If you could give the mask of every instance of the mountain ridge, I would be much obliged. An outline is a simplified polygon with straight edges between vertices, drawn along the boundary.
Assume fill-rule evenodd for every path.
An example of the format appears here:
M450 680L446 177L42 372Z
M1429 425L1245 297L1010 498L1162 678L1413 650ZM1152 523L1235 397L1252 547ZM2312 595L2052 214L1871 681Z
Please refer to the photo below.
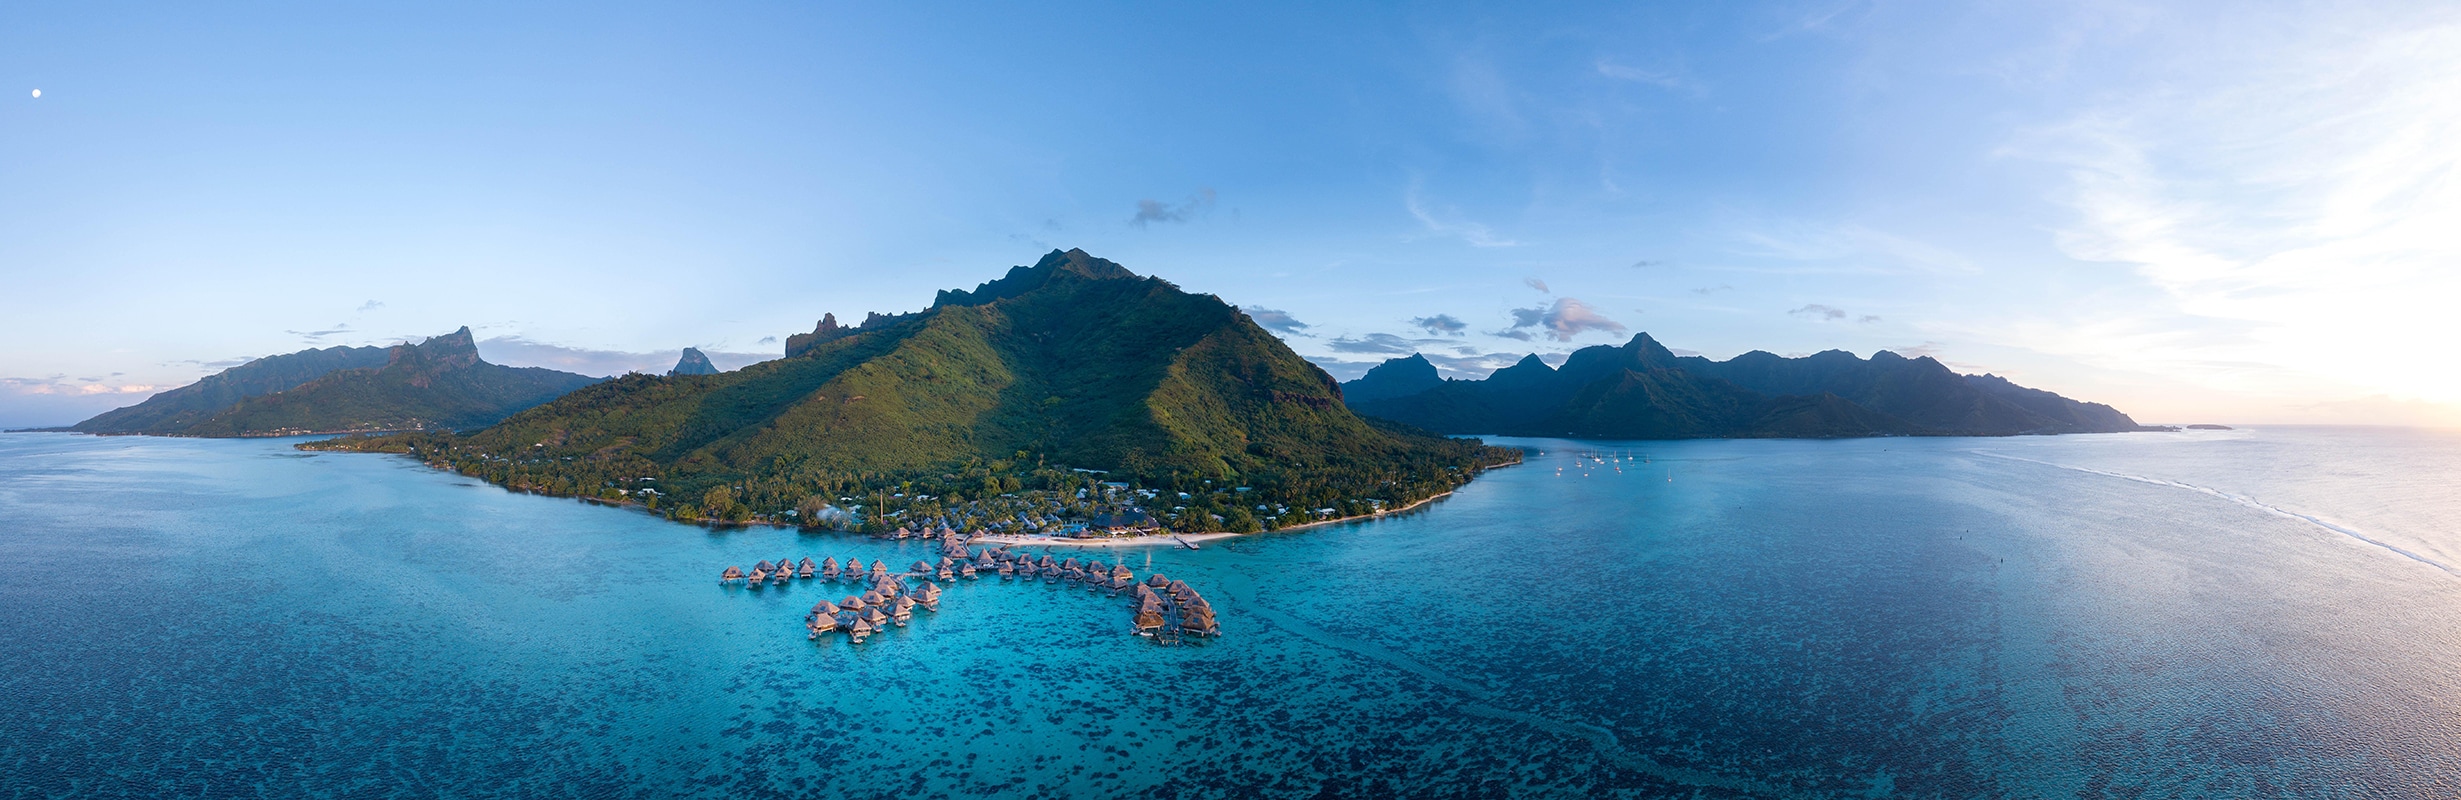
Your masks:
M1403 503L1446 491L1489 464L1513 460L1513 453L1368 422L1344 405L1339 384L1219 297L1195 294L1077 250L1056 251L969 290L943 290L924 311L869 316L851 329L825 316L814 332L789 339L789 356L717 375L627 376L580 390L470 435L370 442L364 447L405 451L500 483L556 493L590 494L652 478L662 491L738 486L757 508L791 507L802 500L978 472L997 483L1055 465L1107 473L1117 480L1184 491L1243 484L1280 505L1341 509L1371 500ZM930 494L980 492L956 485Z
M1395 379L1351 381L1368 392L1347 401L1360 412L1447 434L1492 434L1639 439L1754 437L1819 438L1888 435L2016 435L2150 430L2107 405L2080 402L1990 376L1963 376L1927 356L1908 358L1883 349L1867 360L1836 349L1794 359L1755 350L1722 362L1698 356L1678 356L1644 332L1624 344L1587 347L1568 355L1562 367L1550 367L1533 354L1480 380L1447 380L1414 393L1394 394ZM1394 358L1369 372L1395 366L1416 371Z
M155 400L88 419L71 429L97 433L165 435L218 438L351 431L479 428L600 379L541 368L514 368L487 363L479 356L470 330L466 326L448 334L394 347L335 348L260 359L163 394L218 398L217 389L188 390L194 387L255 381L251 387L275 383L250 376L275 374L271 369L248 369L264 361L284 368L284 383L317 366L340 364L275 390L249 394L214 407L196 407L196 402L177 398L162 408L179 410L170 414L133 413ZM343 349L347 357L298 358Z

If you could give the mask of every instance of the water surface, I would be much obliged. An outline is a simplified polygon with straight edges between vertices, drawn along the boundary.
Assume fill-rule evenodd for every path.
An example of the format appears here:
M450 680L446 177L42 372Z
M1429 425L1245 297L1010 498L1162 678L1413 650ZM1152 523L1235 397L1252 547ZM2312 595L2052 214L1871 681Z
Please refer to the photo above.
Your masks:
M712 532L614 509L506 492L394 457L290 452L288 443L0 434L0 796L207 796L871 797L1320 795L1827 797L2429 797L2461 790L2461 445L2452 435L2401 430L2272 428L2242 431L2015 438L1627 443L1509 440L1539 453L1420 511L1380 521L1126 555L1205 591L1229 635L1197 646L1160 647L1128 635L1122 602L1078 589L986 579L951 586L942 610L860 646L804 640L799 614L846 585L722 588L722 566L805 554L912 562L925 547L765 529Z

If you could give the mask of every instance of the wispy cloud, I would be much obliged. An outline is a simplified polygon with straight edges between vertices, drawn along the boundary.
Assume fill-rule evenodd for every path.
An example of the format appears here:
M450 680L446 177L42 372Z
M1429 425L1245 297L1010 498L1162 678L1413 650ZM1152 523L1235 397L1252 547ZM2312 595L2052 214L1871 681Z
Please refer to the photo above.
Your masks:
M1723 291L1732 291L1735 287L1724 284L1712 287L1703 287L1691 289L1692 293L1703 295L1709 295Z
M1450 209L1431 210L1420 201L1418 187L1414 184L1404 195L1405 207L1412 216L1422 224L1428 233L1439 236L1458 239L1472 246L1486 248L1519 246L1519 242L1498 236L1486 225L1460 218L1458 212Z
M1444 345L1447 341L1440 339L1411 339L1388 333L1370 333L1356 337L1338 337L1327 342L1327 346L1338 352L1404 355L1421 351L1424 347Z
M1306 337L1314 335L1306 332L1310 326L1306 323L1298 321L1287 312L1255 305L1243 307L1244 312L1260 326L1264 328L1286 334Z
M2074 215L2057 233L2060 248L2077 259L2126 265L2169 300L2168 314L2034 325L2056 335L2036 345L2100 367L2192 378L2208 386L2312 396L2317 381L2444 403L2461 402L2461 363L2445 351L2461 337L2461 269L2461 94L2461 16L2446 12L2433 19L2337 18L2297 27L2298 34L2250 52L2203 52L2182 60L2199 66L2138 95L2119 98L2014 138L2003 154L2052 164L2065 170L2064 202ZM2174 346L2142 350L2148 337Z
M356 309L359 312L368 312L384 308L385 304L379 301L371 299L364 303Z
M1437 314L1432 316L1413 318L1410 322L1431 334L1439 335L1464 336L1467 326L1463 321L1448 314Z
M284 332L300 337L305 341L311 343L319 343L324 339L331 336L352 332L352 328L346 323L336 323L331 329L311 331L288 330Z
M1855 224L1806 223L1798 222L1756 222L1736 231L1737 254L1751 257L1818 264L1830 271L1882 274L1961 274L1979 271L1976 263L1954 250L1909 237Z
M1844 319L1848 314L1844 310L1821 304L1808 304L1791 310L1787 314L1828 321Z
M1552 305L1510 310L1514 322L1510 328L1491 334L1529 342L1538 334L1557 341L1569 341L1584 332L1593 331L1620 333L1627 331L1626 326L1604 316L1580 300L1569 297L1558 297Z
M1706 93L1705 86L1681 70L1665 69L1646 69L1622 64L1607 58L1599 58L1592 63L1597 74L1615 80L1641 84L1698 95Z
M1216 191L1211 188L1201 188L1180 203L1174 204L1152 199L1140 199L1137 203L1137 211L1129 220L1129 224L1142 228L1148 227L1152 223L1184 223L1208 213L1216 202Z
M1524 279L1524 284L1529 287L1543 293L1551 293L1547 283L1539 278L1532 277Z
M152 384L120 383L101 377L72 378L64 374L41 377L0 377L0 390L19 395L62 395L81 396L149 394L163 388Z

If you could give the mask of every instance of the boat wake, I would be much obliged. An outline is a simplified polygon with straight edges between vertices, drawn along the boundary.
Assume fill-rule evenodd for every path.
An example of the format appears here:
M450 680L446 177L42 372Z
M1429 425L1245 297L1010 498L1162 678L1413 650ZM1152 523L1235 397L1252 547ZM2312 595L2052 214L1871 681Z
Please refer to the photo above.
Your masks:
M2314 516L2273 505L2247 496L2202 486L2164 479L2134 475L1976 450L1974 454L2007 460L2023 462L2200 493L2262 512L2303 522L2401 556L2460 578L2461 571L2391 543L2374 538L2359 530Z

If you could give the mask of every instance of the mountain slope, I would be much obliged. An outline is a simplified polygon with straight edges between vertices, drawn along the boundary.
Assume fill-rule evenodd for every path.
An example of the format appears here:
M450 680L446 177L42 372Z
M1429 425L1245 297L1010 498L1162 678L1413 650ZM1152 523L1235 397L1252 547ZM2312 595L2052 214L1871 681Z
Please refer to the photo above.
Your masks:
M1096 470L1149 485L1246 483L1263 496L1332 504L1337 493L1399 501L1439 492L1513 453L1466 442L1391 431L1368 423L1343 405L1338 384L1230 305L1077 251L1057 252L970 291L943 291L925 312L871 317L849 329L827 317L814 333L789 339L790 356L718 375L622 378L582 389L492 427L421 452L509 482L577 488L653 478L663 490L692 492L711 485L743 486L751 495L797 498L825 487L868 486L959 471L961 464L1017 461ZM535 478L517 477L520 468L496 466L510 452L548 471Z
M336 371L283 392L249 398L198 422L166 433L215 437L264 435L284 432L425 429L463 429L487 426L517 411L541 404L600 379L540 368L514 368L487 363L479 358L468 327L418 344L392 347L384 366Z
M380 367L390 359L387 347L336 347L258 358L180 387L159 393L136 405L117 409L76 424L71 431L102 434L163 434L180 432L248 398L282 392L340 370Z
M1908 359L1884 350L1867 360L1837 350L1794 359L1757 351L1722 362L1699 357L1677 357L1644 333L1624 345L1587 347L1570 354L1561 368L1549 368L1533 355L1480 381L1447 381L1414 394L1370 396L1350 401L1359 412L1443 433L1480 433L1646 439L1716 437L1823 437L1889 435L1997 435L2141 430L2132 420L2108 406L2080 402L1990 376L1960 376L1929 357Z

